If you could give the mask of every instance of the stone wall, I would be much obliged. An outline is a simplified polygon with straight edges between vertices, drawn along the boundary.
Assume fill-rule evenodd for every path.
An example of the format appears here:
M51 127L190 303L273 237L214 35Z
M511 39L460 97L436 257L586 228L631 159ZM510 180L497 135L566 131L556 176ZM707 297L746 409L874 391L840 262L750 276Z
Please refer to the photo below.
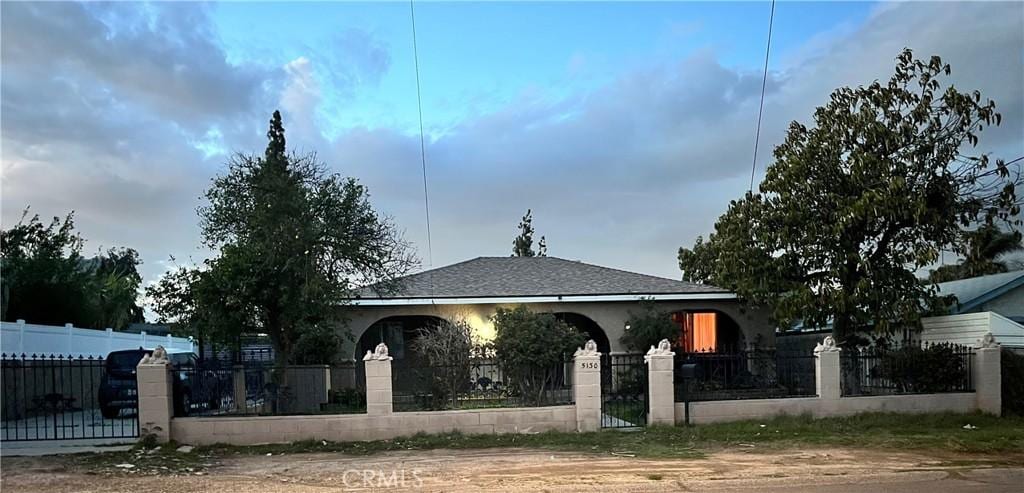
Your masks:
M513 433L531 433L551 430L576 431L576 412L574 406L553 406L534 408L515 408L396 413L381 416L359 415L216 417L174 418L171 423L171 437L178 442L199 445L222 443L245 445L265 443L283 443L301 440L358 441L390 439L420 433L439 433L457 431L468 434Z
M384 344L364 356L367 408L366 414L285 416L223 416L172 418L170 374L166 359L139 362L139 419L143 437L151 433L162 441L172 440L192 444L222 443L244 445L312 440L351 441L388 439L420 433L439 433L457 431L468 434L598 431L602 420L601 356L592 340L574 354L574 405L529 408L498 408L421 412L394 412L392 404L391 358ZM977 347L972 375L975 392L909 395L842 397L840 386L840 350L829 337L815 349L816 397L693 402L687 405L673 402L674 358L668 339L649 349L645 358L648 370L648 424L694 424L768 418L779 415L843 416L866 412L890 412L911 413L980 411L998 415L1001 409L1000 349L989 334Z
M699 424L769 418L774 416L810 414L815 417L847 416L867 412L924 413L941 412L966 413L978 410L975 393L948 393L938 394L874 396L847 397L831 400L816 397L800 398L742 400L695 402L689 404L689 423ZM676 403L676 422L682 425L686 420L684 403Z
M924 413L944 412L965 413L980 411L996 415L1001 414L1000 349L993 340L981 341L975 351L972 380L976 392L843 397L841 393L840 372L840 349L836 347L830 336L815 349L816 363L816 397L692 402L688 404L676 402L675 423L699 424L769 418L774 416L810 414L815 417L846 416L869 412Z

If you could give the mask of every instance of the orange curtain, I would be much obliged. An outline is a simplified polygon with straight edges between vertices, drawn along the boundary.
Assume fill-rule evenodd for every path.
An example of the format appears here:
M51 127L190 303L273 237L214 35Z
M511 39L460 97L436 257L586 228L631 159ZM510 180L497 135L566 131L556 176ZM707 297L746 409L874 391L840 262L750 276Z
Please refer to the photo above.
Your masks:
M679 340L677 343L677 347L682 347L684 352L693 352L692 325L692 317L690 313L674 313L672 316L674 321L680 325Z
M692 313L692 344L694 349L699 352L715 352L716 348L716 343L717 321L716 313L713 312L709 313Z

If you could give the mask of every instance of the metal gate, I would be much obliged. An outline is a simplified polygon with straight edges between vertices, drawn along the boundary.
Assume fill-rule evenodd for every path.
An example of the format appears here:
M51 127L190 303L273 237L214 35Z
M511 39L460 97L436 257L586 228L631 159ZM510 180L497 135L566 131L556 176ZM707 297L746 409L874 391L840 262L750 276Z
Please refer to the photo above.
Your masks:
M20 356L3 354L0 358L0 386L2 433L2 441L51 440L109 438L133 438L139 435L137 404L137 382L134 375L122 379L109 378L104 358L43 355Z
M601 424L602 428L631 428L645 426L648 412L648 376L647 367L642 354L602 355L601 377L602 383L602 405Z

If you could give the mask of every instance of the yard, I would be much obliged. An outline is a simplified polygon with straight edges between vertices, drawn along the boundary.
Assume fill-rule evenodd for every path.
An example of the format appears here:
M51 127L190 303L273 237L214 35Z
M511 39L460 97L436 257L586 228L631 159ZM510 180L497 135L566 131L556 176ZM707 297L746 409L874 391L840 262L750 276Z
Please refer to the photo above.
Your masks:
M836 491L873 491L884 485L897 485L904 490L1014 491L1024 478L1024 419L942 414L918 416L871 414L845 418L812 420L803 416L694 427L655 427L636 432L558 433L489 436L427 435L386 441L351 443L310 442L250 447L206 447L177 452L177 445L136 447L133 451L44 458L5 458L2 483L5 491L171 491L322 491L402 487L432 491L522 490L579 491L599 487L619 491L728 490L754 487L812 491L832 484Z

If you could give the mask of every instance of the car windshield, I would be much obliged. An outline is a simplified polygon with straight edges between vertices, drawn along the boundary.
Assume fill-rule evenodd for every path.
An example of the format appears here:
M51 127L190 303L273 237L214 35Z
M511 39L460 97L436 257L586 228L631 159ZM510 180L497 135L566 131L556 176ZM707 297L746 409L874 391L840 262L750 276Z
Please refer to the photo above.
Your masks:
M108 367L113 368L135 368L139 362L147 352L143 351L129 351L125 352L118 352L110 353L108 357Z
M171 362L176 365L194 365L192 354L190 353L176 353L170 355Z

